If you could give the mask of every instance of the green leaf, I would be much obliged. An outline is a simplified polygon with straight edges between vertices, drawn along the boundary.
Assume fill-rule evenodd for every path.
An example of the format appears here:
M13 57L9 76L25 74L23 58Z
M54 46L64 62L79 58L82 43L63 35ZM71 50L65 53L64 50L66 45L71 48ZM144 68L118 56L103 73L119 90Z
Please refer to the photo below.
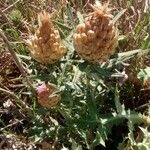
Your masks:
M95 100L93 91L90 86L89 79L87 79L87 87L86 91L87 99L87 103L89 114L91 117L92 118L94 119L92 120L97 119L97 109Z
M143 49L147 49L150 48L150 35L147 35L144 39L142 43L142 47Z
M78 11L77 12L77 16L80 24L84 22L84 19L82 14Z
M114 100L116 108L118 114L122 114L123 110L122 106L120 102L119 91L117 85L114 92Z
M125 13L126 9L121 10L113 19L112 22L115 23L116 23L117 20Z
M143 81L143 82L149 79L147 78L150 78L150 67L146 67L145 69L140 69L140 71L137 76L138 78L139 79Z
M149 150L149 146L141 143L139 144L138 145L138 150Z
M106 128L101 124L100 123L98 128L97 128L95 140L93 142L90 146L92 148L100 144L104 146L105 148L105 140L107 139Z
M125 35L119 35L118 40L119 41L121 41L127 38Z
M69 3L66 11L67 12L67 16L68 16L70 22L71 22L73 28L75 28L76 25L74 19L73 12L72 8L73 9Z
M17 56L22 59L29 60L30 62L31 58L30 56L29 56L18 54L16 53Z
M69 30L73 29L64 24L58 21L55 20L53 21L56 25L57 23L57 27L58 25L62 30L66 30L71 31Z
M82 146L77 144L74 139L71 139L72 144L71 149L72 150L82 150Z
M114 54L112 57L112 59L110 59L109 64L108 63L107 68L110 68L117 65L122 63L128 60L129 60L134 57L141 54L145 54L149 53L150 49L142 50L144 49L135 49L137 50L133 50L125 52Z
M129 131L128 135L129 139L130 140L132 145L136 144L135 143L134 134L133 135L134 127L134 126L131 120L128 120L128 127Z

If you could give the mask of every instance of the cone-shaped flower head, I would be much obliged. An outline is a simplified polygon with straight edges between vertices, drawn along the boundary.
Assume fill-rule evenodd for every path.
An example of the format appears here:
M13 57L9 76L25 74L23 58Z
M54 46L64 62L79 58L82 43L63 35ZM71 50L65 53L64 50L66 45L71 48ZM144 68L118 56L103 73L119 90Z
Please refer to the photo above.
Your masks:
M52 22L50 14L44 11L38 15L38 24L39 26L35 33L35 35L31 36L31 37L27 42L29 46L30 54L31 52L31 57L32 57L37 61L44 64L52 64L56 62L64 56L65 52L65 48L62 44L62 43L58 30L55 29Z
M95 6L91 5L92 9L93 7L93 12L88 14L88 15L85 19L84 23L83 24L79 24L76 29L76 33L74 35L74 45L76 50L79 55L79 56L88 61L95 63L99 63L103 61L105 61L115 52L114 48L115 49L117 45L117 40L118 34L117 29L113 23L112 20L113 16L111 15L110 10L108 7L108 3L103 5L102 6L99 2L98 4L94 5Z

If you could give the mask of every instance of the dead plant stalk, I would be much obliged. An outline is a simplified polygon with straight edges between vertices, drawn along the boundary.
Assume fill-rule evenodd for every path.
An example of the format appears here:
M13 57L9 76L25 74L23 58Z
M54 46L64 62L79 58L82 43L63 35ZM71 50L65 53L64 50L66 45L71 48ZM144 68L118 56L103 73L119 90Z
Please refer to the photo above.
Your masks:
M29 78L28 78L26 73L23 67L23 66L19 60L15 52L12 48L10 42L9 43L8 39L5 34L2 30L1 28L0 31L0 36L3 40L7 46L9 51L12 56L15 63L19 69L23 77L25 78L28 85L35 93L35 90Z

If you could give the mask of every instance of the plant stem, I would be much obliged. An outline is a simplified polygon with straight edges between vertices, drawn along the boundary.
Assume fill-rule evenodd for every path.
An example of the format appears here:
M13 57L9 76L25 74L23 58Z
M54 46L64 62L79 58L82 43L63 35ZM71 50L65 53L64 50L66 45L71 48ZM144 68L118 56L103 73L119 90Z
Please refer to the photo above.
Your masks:
M21 73L24 78L26 79L27 83L34 92L35 92L35 90L29 78L28 78L26 73L23 67L23 66L19 60L15 52L12 48L11 45L3 31L0 29L0 38L1 36L3 40L6 44L10 53L12 56L14 61Z
M16 99L17 100L19 100L19 97L12 92L7 90L0 87L0 91L1 91L10 95Z

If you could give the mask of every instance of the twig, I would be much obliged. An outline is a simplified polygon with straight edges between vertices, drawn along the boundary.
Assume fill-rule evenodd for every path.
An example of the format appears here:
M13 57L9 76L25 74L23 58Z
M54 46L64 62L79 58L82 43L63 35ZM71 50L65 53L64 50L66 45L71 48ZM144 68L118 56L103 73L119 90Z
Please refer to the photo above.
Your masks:
M4 89L0 87L0 91L1 91L10 95L16 99L20 104L21 105L26 108L30 108L22 101L21 101L19 97L9 90Z
M5 9L4 8L3 12L9 11L8 10L16 5L20 0L17 0L17 1L10 5Z
M32 114L30 107L24 102L22 100L21 101L19 97L9 90L7 88L7 90L0 87L0 91L1 91L10 95L15 98L18 103L27 110L29 114Z
M24 78L26 79L27 83L34 92L35 92L35 90L32 84L31 83L31 82L27 76L27 75L23 67L23 66L19 60L15 52L12 48L10 43L2 30L0 28L0 35L5 43L6 43L7 46L9 51L12 56L14 61L21 73Z
M18 124L19 123L23 124L22 123L23 119L21 120L17 120L17 121L6 126L0 129L0 131L2 131L8 128Z
M145 103L147 104L144 104L134 109L136 110L140 110L145 108L146 107L150 106L150 103Z
M8 90L4 89L0 87L0 91L1 91L8 94L12 96L17 100L19 100L19 97L12 92Z

